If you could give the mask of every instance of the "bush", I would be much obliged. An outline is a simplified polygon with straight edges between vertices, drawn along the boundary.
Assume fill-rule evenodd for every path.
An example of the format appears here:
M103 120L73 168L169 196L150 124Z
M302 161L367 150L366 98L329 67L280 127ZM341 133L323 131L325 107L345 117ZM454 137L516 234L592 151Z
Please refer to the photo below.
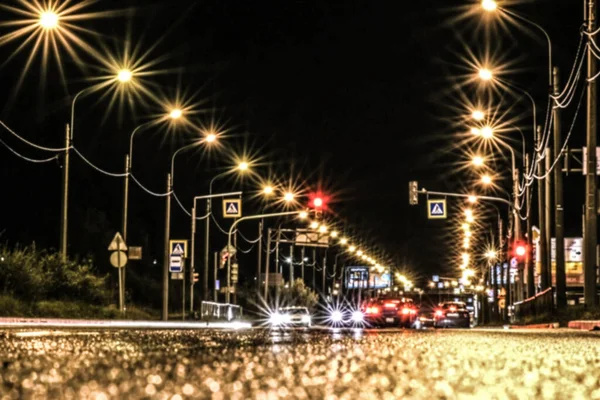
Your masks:
M30 304L20 301L10 296L0 295L0 317L12 317L16 316L21 317L29 317L34 315L33 311Z
M292 287L287 286L281 289L280 296L280 304L288 304L292 306L301 306L313 309L316 305L318 303L319 297L317 293L305 285L304 281L301 279L296 279Z
M4 295L11 295L18 299L30 302L34 302L42 300L57 300L80 301L98 305L108 304L110 296L107 286L107 277L99 277L93 274L93 269L91 265L72 260L62 262L58 253L52 253L45 251L37 251L34 245L27 247L10 249L5 245L0 248L0 287Z

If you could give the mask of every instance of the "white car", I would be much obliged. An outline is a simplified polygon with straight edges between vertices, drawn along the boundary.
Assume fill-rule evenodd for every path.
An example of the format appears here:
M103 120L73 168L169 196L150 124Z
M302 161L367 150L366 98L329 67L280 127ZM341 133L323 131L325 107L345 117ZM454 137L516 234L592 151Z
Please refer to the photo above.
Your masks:
M284 307L271 314L269 322L273 326L278 326L276 327L284 326L295 327L293 326L306 327L310 327L312 323L311 316L309 310L305 307Z

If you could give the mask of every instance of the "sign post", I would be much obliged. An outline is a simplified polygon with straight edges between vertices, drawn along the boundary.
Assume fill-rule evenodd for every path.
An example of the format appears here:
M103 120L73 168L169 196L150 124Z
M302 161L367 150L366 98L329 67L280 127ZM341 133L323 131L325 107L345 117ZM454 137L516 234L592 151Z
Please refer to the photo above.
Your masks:
M169 244L170 252L169 272L171 273L171 279L176 280L182 280L182 319L185 320L185 287L186 283L185 274L185 259L187 256L188 244L188 240L170 240Z
M118 268L119 296L119 308L121 312L125 312L125 293L123 268L127 262L127 256L126 252L128 248L123 238L119 232L117 232L108 246L108 251L112 252L110 256L110 262L114 267Z
M436 199L434 200L428 200L428 219L446 219L447 217L446 199Z

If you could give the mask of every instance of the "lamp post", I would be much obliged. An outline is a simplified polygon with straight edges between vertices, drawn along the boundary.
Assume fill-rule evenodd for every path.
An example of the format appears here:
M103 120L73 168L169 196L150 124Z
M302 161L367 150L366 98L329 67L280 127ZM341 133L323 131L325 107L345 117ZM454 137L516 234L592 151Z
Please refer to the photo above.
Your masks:
M95 85L84 89L77 93L73 98L71 105L70 125L67 125L65 139L65 146L64 163L62 181L62 196L61 219L60 248L61 260L65 263L67 258L68 236L68 208L69 186L70 162L70 151L73 142L75 127L75 106L79 97L85 94L98 90L104 86ZM53 29L58 27L59 22L58 17L55 13L49 12L44 12L40 18L40 24L46 29ZM133 76L132 72L128 70L119 70L113 78L121 84L125 84L131 80ZM119 273L121 277L121 268Z
M210 223L212 204L211 197L208 197L206 204L206 213L207 217L205 223L205 235L204 258L204 270L203 293L204 299L208 300L208 274L209 266L210 244ZM213 177L209 184L209 196L212 196L212 188L215 181L231 173L233 171L226 171ZM248 161L242 161L237 164L236 170L242 172L246 171L250 168Z

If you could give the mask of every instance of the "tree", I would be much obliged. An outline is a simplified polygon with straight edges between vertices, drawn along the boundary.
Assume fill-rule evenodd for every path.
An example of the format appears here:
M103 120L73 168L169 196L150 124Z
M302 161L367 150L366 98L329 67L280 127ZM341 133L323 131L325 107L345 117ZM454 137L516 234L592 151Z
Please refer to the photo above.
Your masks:
M293 286L287 286L281 289L280 296L281 302L279 303L292 306L303 306L311 309L315 307L318 302L319 298L317 293L305 285L304 281L301 279L295 279Z

